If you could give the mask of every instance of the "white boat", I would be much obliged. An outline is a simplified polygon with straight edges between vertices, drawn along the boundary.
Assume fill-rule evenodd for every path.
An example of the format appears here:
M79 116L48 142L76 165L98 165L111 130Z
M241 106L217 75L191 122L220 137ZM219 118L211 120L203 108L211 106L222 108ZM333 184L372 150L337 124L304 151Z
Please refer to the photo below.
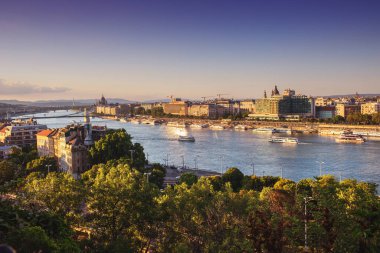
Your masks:
M280 133L291 134L292 132L292 130L287 128L276 128L275 131L276 133Z
M158 125L159 123L159 121L157 120L145 120L141 123L149 125Z
M297 138L283 137L272 137L271 139L270 137L268 141L274 143L283 143L298 144L298 140Z
M141 124L141 120L137 119L133 119L132 121L131 119L131 123L136 124Z
M197 129L207 128L208 126L208 124L192 124L191 123L190 128Z
M258 133L276 133L276 129L272 128L256 128L258 129L253 129L253 132Z
M249 128L247 126L243 125L237 125L233 128L236 130L246 130Z
M363 137L363 136L356 134L343 134L341 135L334 140L339 143L364 143L366 141Z
M127 121L127 119L125 118L120 118L120 122L126 123Z
M211 124L210 129L215 130L223 130L226 128L222 125L212 125Z
M187 142L195 142L195 138L193 136L185 135L179 135L178 137L178 141Z

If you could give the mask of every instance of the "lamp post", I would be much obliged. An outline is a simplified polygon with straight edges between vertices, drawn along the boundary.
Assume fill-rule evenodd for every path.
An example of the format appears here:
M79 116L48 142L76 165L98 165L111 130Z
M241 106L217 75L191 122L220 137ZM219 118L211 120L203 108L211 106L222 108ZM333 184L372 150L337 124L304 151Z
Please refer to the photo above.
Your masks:
M147 157L146 162L147 160L147 164L149 164L149 153L146 154Z
M283 177L283 168L281 166L281 180Z
M151 172L148 172L143 174L146 175L147 182L149 185L149 177L151 174Z
M307 243L308 238L307 231L308 233L307 220L307 203L314 198L310 197L304 197L304 208L305 214L304 212L305 217L304 224L305 222L304 227L305 236L304 239L304 249L307 250L308 248L308 241Z
M133 155L135 150L129 150L131 154L131 164L133 164Z
M222 177L223 174L223 156L220 156L220 171Z
M325 164L325 162L321 161L317 161L315 162L319 163L320 167L319 166L320 174L319 176L321 177L322 175L322 164Z
M252 161L251 165L252 167L252 176L256 175L255 174L254 162Z
M49 164L47 165L46 166L48 170L48 173L50 173L50 167L53 165Z
M184 155L181 155L182 161L182 168L185 169L185 164Z
M197 160L198 156L195 156L194 161L195 165L194 163L195 166L196 171L197 169Z

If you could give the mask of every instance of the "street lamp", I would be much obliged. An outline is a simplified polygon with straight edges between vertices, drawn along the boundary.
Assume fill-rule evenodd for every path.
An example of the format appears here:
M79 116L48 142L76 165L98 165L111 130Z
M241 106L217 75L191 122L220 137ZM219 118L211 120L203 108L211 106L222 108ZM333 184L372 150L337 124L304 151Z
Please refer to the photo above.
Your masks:
M195 156L194 160L195 166L196 171L197 169L197 160L198 156Z
M182 168L185 169L185 164L184 155L181 155L182 161Z
M50 167L53 165L49 164L47 165L46 166L48 170L48 173L50 173Z
M147 157L146 162L147 160L147 164L149 164L149 153L146 154Z
M131 164L133 164L133 155L135 150L129 150L131 154Z
M304 197L304 208L305 214L304 212L305 217L304 224L305 222L304 227L305 234L304 241L304 249L307 250L308 248L307 241L308 237L307 232L308 232L307 221L307 203L314 198L310 197Z
M151 172L148 172L143 174L146 175L147 183L149 183L149 177L151 174Z
M320 168L320 178L322 175L322 164L325 164L325 162L321 161L317 161L315 162L319 163L320 166L319 170Z
M223 174L223 156L220 156L220 171L222 177Z
M255 174L254 162L252 161L251 165L252 167L252 176L256 175Z
M283 177L283 168L281 166L281 180Z

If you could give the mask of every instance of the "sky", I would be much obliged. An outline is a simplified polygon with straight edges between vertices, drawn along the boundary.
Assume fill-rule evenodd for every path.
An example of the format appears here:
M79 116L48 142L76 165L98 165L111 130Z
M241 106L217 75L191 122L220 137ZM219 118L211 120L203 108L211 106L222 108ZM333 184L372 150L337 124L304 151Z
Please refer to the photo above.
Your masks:
M32 100L98 98L103 94L109 98L122 98L132 100L146 100L171 96L196 99L221 93L230 98L262 98L264 90L270 91L276 83L280 89L293 88L298 93L312 96L354 93L380 93L380 0L277 0L238 0L147 1L143 0L129 1L68 0L0 1L0 99Z

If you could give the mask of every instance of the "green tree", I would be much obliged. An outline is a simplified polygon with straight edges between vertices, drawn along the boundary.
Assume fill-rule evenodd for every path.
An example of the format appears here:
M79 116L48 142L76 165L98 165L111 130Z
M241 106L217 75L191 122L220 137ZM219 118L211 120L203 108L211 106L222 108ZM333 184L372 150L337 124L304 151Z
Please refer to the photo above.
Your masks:
M21 174L21 170L18 165L13 162L10 160L2 160L4 161L0 161L0 186L4 186L4 184L10 181L15 179Z
M181 184L184 183L189 186L193 185L194 184L198 181L198 178L194 173L190 172L184 172L186 173L182 173L179 179L179 183Z
M54 172L58 170L58 165L56 159L53 157L44 156L33 160L27 163L26 168L29 173L32 172L41 172L46 174L48 171L48 166L50 167L49 170L50 172Z
M223 181L225 182L229 182L231 185L232 189L236 192L240 190L243 184L244 175L239 169L232 167L234 168L229 168L222 176Z
M84 198L83 188L79 181L75 180L72 175L65 173L51 172L45 178L31 177L27 178L24 190L25 195L24 200L27 205L33 205L37 204L47 208L57 214L64 216L68 221L73 222L78 214L80 214L82 210L81 206L83 202Z
M89 151L91 163L93 164L106 163L111 160L117 160L121 158L128 158L130 165L133 159L133 165L139 167L143 167L145 163L145 155L143 151L143 147L137 143L133 144L131 140L131 136L123 129L117 130L111 130L102 138L98 141L96 141L93 147Z
M159 192L157 188L147 183L146 178L143 174L131 168L126 164L108 168L103 165L96 167L85 173L89 194L87 198L87 204L88 212L86 219L90 222L87 224L94 229L93 236L95 242L104 246L104 250L111 249L123 245L123 252L136 251L149 247L152 241L152 237L156 236L153 232L152 227L156 218L155 198Z

